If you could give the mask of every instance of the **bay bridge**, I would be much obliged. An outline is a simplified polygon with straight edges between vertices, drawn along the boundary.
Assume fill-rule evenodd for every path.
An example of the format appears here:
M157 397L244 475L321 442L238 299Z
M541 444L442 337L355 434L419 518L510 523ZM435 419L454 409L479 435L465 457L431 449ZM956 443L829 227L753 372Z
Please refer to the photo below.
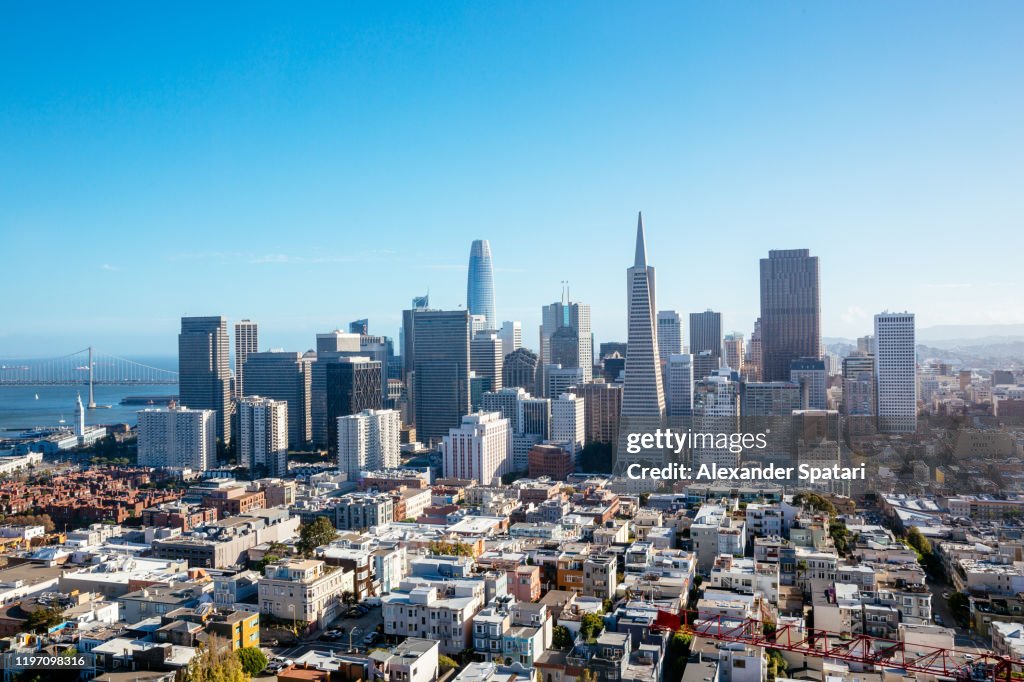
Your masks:
M129 385L178 384L178 373L171 370L155 367L117 356L100 352L90 347L63 356L51 358L15 359L0 359L0 385L40 386L51 385L88 385L91 400L93 385Z

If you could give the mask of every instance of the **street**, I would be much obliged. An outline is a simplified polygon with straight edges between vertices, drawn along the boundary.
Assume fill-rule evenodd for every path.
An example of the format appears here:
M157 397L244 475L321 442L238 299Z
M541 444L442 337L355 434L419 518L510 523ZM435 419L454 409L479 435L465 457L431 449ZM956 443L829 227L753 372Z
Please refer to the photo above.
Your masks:
M343 653L349 651L366 651L362 639L368 632L376 632L382 621L381 607L372 607L368 613L357 618L340 617L331 622L325 629L308 638L301 639L298 643L265 648L269 658L277 657L290 660L294 660L309 651L329 651ZM322 641L318 638L327 630L344 628L344 635L336 641ZM349 645L351 640L351 650Z

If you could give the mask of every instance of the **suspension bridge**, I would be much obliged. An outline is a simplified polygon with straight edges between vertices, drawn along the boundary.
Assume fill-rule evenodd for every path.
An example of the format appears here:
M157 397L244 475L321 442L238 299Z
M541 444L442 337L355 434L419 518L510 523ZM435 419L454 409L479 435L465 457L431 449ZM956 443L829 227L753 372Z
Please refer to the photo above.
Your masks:
M0 385L42 386L47 385L88 385L90 407L92 404L92 386L97 385L127 385L178 384L178 373L98 351L91 347L60 357L46 358L0 360Z

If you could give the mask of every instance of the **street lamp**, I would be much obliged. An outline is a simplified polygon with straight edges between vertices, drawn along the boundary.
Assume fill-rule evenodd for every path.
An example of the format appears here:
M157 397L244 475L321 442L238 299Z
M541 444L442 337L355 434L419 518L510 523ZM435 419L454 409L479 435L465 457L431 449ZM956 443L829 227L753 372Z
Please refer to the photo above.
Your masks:
M352 643L352 639L354 635L358 632L360 632L360 628L358 626L354 626L349 633L349 652L351 652L353 648Z

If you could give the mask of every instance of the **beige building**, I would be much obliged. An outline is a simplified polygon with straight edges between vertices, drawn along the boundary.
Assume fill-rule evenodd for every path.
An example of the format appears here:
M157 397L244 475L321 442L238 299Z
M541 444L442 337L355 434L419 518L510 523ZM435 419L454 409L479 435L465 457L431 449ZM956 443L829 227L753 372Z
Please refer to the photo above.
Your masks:
M259 612L285 621L290 620L312 622L322 627L341 614L343 594L354 590L353 573L340 568L328 567L324 561L304 559L288 559L266 566L264 570L264 578L259 581Z

